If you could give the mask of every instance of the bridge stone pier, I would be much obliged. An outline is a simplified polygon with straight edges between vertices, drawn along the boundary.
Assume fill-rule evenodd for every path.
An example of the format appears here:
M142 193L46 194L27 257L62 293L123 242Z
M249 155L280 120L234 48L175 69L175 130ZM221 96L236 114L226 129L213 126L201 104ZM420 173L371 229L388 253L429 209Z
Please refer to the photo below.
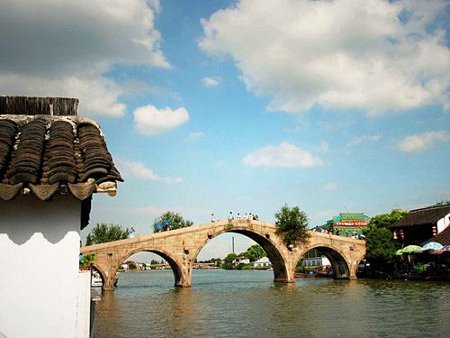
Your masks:
M214 238L226 232L230 232L242 234L252 239L264 248L272 264L274 272L274 281L288 283L294 282L295 269L300 259L310 250L316 248L329 259L333 267L336 278L356 279L356 271L359 263L365 255L365 242L324 233L310 232L311 236L307 244L289 248L276 233L276 228L274 224L250 220L231 220L190 227L147 235L140 235L133 238L89 246L81 248L82 254L95 254L94 266L101 274L105 291L114 289L115 277L120 266L127 258L136 253L146 251L158 254L168 262L174 274L175 286L182 287L191 287L193 264L198 254L205 245Z

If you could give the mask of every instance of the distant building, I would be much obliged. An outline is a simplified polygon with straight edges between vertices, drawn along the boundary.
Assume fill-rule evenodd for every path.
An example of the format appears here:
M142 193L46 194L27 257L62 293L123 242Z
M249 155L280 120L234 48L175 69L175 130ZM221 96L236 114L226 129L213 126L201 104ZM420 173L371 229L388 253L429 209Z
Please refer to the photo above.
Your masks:
M341 213L326 222L321 228L330 233L341 236L346 237L358 237L363 235L363 231L367 226L370 221L370 217L367 216L363 213Z
M320 250L316 249L313 249L308 251L299 263L306 271L322 270L327 267L331 267L331 263L328 258L323 255Z
M301 265L306 269L323 269L324 267L331 266L331 263L327 257L323 256L318 256L314 257L307 257L302 259L302 261Z
M450 205L445 205L443 206L433 206L412 210L400 220L389 227L393 233L394 238L398 240L405 245L413 244L420 245L424 242L433 240L444 245L449 244L450 236Z
M252 263L255 268L259 268L270 267L272 266L270 259L267 257L263 257L258 260Z
M237 257L233 262L234 265L245 264L250 264L250 259L249 259L245 257Z

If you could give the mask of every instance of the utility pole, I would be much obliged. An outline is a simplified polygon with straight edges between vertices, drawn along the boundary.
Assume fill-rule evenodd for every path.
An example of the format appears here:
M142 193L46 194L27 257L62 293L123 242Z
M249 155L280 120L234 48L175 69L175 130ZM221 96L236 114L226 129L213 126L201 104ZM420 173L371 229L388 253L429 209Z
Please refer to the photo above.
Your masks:
M232 236L232 253L234 254L235 253L234 242L234 236Z

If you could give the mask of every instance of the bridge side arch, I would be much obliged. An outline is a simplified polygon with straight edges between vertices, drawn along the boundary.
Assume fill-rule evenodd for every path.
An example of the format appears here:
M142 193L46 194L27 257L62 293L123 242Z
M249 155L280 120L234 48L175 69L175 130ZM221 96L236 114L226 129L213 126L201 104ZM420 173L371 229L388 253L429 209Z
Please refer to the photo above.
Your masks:
M169 253L165 250L158 248L149 247L143 246L143 247L125 251L119 258L119 263L114 274L116 273L121 263L125 261L128 258L137 253L142 252L150 252L158 255L164 259L170 266L173 273L175 282L173 285L178 286L182 284L183 274L183 268L180 262L179 262Z
M100 276L102 280L103 285L105 285L107 280L107 276L108 276L102 265L94 262L93 267L100 275Z
M307 247L301 253L296 259L295 265L296 267L300 260L304 258L305 254L310 251L316 249L322 254L329 259L333 269L336 278L341 279L351 278L352 275L351 262L348 261L347 256L343 251L331 244L318 243Z
M274 282L284 282L291 281L292 277L290 273L290 270L287 265L288 260L284 255L276 243L272 241L272 237L268 233L262 234L254 230L243 227L234 226L230 229L224 228L207 237L197 248L193 256L195 260L202 249L213 239L225 233L236 233L241 234L253 240L265 250L272 264L274 275Z

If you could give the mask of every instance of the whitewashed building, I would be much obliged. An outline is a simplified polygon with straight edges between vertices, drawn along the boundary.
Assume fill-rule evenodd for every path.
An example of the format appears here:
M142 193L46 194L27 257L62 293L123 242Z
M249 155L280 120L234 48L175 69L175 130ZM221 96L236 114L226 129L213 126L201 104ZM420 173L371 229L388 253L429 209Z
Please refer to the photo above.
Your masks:
M272 265L269 258L267 257L263 257L257 260L258 261L253 262L253 266L256 268L258 268L271 267Z
M234 265L245 264L250 264L250 259L249 259L245 257L237 257L234 261L233 259L233 263Z
M79 272L80 230L87 225L90 213L92 194L96 192L106 192L114 196L117 182L122 180L106 147L103 135L95 121L77 116L78 99L57 98L0 97L0 265L2 269L0 276L0 336L25 338L30 337L89 337L90 285L90 273Z

